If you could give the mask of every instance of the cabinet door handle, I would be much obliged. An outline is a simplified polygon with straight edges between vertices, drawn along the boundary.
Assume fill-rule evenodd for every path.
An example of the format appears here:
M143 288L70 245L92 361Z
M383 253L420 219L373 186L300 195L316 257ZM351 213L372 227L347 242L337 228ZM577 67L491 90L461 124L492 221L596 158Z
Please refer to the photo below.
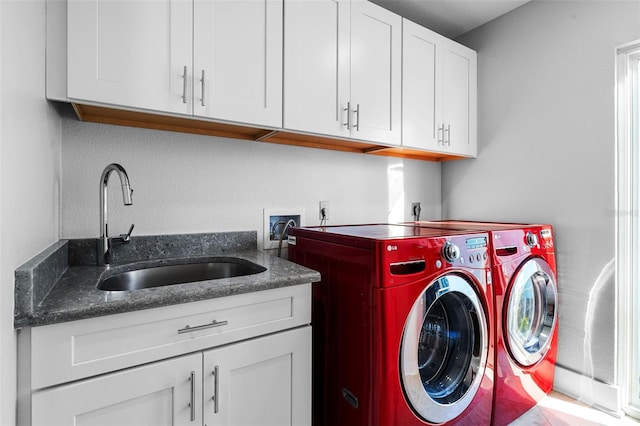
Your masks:
M450 129L450 125L451 124L447 125L446 132L447 136L446 141L447 145L450 146L451 138Z
M201 76L201 104L204 108L205 104L205 71L203 68Z
M191 415L190 419L192 422L195 421L196 414L195 409L196 411L195 404L195 371L192 371L190 375L190 383L191 387L190 392L190 415Z
M347 102L347 106L343 111L347 112L346 113L346 123L343 125L346 126L347 130L349 130L351 129L350 124L350 119L351 113L350 106L350 102Z
M177 330L178 334L182 334L201 330L211 328L223 326L228 325L228 321L220 321L214 320L210 323L192 327L188 325L187 324L184 328Z
M187 78L187 74L188 70L186 64L183 69L183 93L182 97L183 103L187 103Z
M437 142L439 145L441 142L444 146L444 123L443 125L438 127L438 138Z
M214 414L217 414L219 410L219 366L216 365L212 373L214 380L214 394L212 397L212 399L214 403Z
M354 111L356 115L356 123L353 127L358 131L359 131L360 119L360 107L358 103Z

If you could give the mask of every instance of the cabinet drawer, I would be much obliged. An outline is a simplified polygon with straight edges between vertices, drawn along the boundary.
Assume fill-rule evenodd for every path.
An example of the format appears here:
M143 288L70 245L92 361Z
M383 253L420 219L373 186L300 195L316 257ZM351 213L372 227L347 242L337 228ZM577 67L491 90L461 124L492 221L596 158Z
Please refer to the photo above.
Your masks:
M37 389L203 349L210 348L310 323L311 299L311 285L307 284L158 308L39 327L31 328L31 389Z

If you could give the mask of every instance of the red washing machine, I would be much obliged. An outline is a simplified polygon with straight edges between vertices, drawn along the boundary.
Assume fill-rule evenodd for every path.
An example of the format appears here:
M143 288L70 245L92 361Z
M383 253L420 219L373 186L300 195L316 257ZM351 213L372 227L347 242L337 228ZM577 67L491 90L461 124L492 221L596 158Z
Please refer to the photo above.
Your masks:
M313 337L313 403L314 425L378 426L455 424L466 425L486 425L490 423L493 397L494 326L492 318L494 313L489 254L489 235L485 233L441 230L411 225L379 224L325 227L294 228L289 231L289 259L318 271L323 279L313 285L312 329Z
M496 376L492 425L507 425L530 409L552 390L556 360L558 327L557 320L557 296L556 265L552 227L548 225L534 225L453 221L436 221L432 222L420 222L420 226L432 226L471 231L488 231L491 236L491 245L496 315Z

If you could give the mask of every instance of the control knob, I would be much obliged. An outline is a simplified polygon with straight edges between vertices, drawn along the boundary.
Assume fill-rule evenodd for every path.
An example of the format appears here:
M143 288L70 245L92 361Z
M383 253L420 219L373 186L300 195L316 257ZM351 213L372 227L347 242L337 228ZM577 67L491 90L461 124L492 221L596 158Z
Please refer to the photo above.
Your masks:
M442 250L442 254L445 260L451 263L458 259L460 255L460 249L454 244L449 241L447 241L443 247Z
M533 247L537 246L539 241L537 235L531 232L528 232L525 237L525 241L526 243L529 247Z

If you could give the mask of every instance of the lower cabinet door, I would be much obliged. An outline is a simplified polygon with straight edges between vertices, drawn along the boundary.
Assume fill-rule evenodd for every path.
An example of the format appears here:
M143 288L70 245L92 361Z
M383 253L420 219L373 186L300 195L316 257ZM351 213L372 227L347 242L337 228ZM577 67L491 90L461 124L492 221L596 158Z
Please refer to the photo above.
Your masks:
M250 340L205 352L204 357L204 422L206 426L227 425L240 426L247 425L276 426L297 425L311 425L311 327L305 327Z
M195 354L130 369L37 392L32 395L32 424L52 426L58 425L81 426L128 426L197 425L202 424L202 353Z

